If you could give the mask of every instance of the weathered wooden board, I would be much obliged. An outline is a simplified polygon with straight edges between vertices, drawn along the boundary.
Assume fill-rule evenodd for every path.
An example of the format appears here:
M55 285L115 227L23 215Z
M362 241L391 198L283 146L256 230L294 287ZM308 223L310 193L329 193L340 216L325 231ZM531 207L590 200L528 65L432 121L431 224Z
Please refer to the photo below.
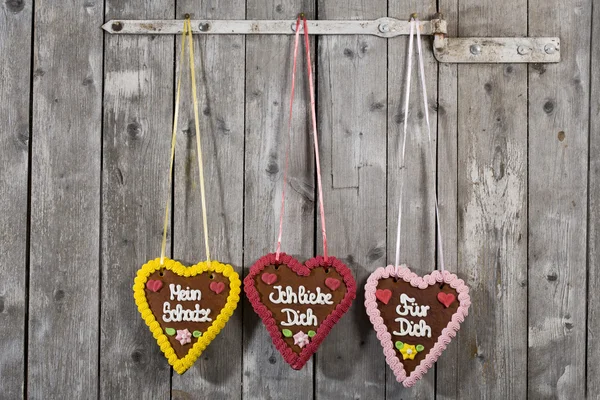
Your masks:
M531 66L529 74L529 311L528 394L530 398L550 398L579 399L585 397L586 331L586 304L587 194L590 62L591 0L578 1L576 6L557 0L547 1L529 1L529 35L542 35L552 32L560 32L562 60L559 64ZM592 393L590 398L597 398L598 393Z
M470 286L472 306L469 315L457 337L460 367L458 372L459 398L475 399L486 398L525 398L527 389L527 129L527 65L459 65L458 70L458 181L459 231L458 263L463 277ZM493 0L479 1L466 0L459 3L460 16L458 34L464 36L518 36L527 34L527 2L522 0L499 2Z
M357 281L357 297L352 307L329 334L316 356L315 397L319 399L345 398L360 399L383 399L385 394L383 353L365 311L363 287L370 273L377 267L385 266L386 244L386 162L386 121L387 99L386 58L387 52L386 41L376 37L360 36L329 36L318 38L317 74L318 78L318 107L322 177L329 253L345 262ZM367 3L353 0L345 3L323 2L318 7L318 19L374 19L386 14L386 2L379 0ZM321 220L317 224L317 253L322 254Z
M596 295L589 296L590 293L595 294L600 292L600 223L600 170L600 74L593 72L599 70L600 64L600 51L591 51L590 84L590 101L589 162L588 224L588 266L587 331L587 379L586 392L589 398L600 393L600 344L597 340L600 336L600 297ZM593 7L591 40L593 45L600 43L600 7Z
M457 274L461 278L466 280L467 276L463 274L463 268L458 262L458 215L457 211L458 187L457 183L458 163L458 101L457 96L458 92L457 65L439 63L438 67L437 142L437 181L439 208L441 216L440 221L443 234L444 256L446 268ZM459 346L457 338L449 345L436 365L436 399L458 399L460 386L458 375L461 366L459 362L459 354L462 350ZM447 21L448 36L456 38L458 29L458 3L453 0L440 0L439 7ZM439 268L439 255L437 260Z
M290 36L248 36L246 40L245 174L244 201L244 268L246 272L258 258L276 249L281 203L282 178L285 164L285 147L288 141L287 130L294 37ZM297 73L296 94L286 197L282 251L293 255L302 262L314 255L314 158L309 132L308 82L303 74ZM248 302L244 297L243 311L243 397L248 399L311 398L313 394L313 364L310 360L300 372L292 370L274 347L266 330ZM300 11L305 12L308 18L314 18L314 6L312 1L296 1L248 0L246 18L251 19L294 19ZM304 68L303 57L299 56L298 72Z
M243 249L244 118L244 74L245 36L216 36L195 36L196 77L199 97L200 129L207 199L209 239L212 259L233 265L241 276ZM204 241L198 172L193 108L187 62L178 66L185 67L182 96L180 128L176 152L174 226L174 257L190 265L205 260ZM242 335L241 303L224 329L204 352L194 367L183 376L173 375L173 399L241 399ZM244 19L244 0L230 1L216 8L200 0L190 0L177 2L177 16L182 19L187 12L193 18L213 18Z
M428 134L424 110L423 97L418 69L417 40L415 36L409 107L407 126L406 151L404 165L406 169L402 170L401 151L403 142L404 116L408 47L408 39L389 42L388 75L389 110L388 117L388 209L387 214L388 236L388 259L390 264L395 263L398 209L398 202L402 197L403 208L400 251L400 264L407 264L416 274L425 275L436 269L435 199L436 183L436 165L431 163L429 149ZM391 398L410 397L426 399L434 398L435 371L429 371L420 382L408 390L399 384L391 370L387 368L386 397ZM431 37L423 38L425 71L432 135L432 140L436 140L437 64L431 50ZM406 0L389 4L389 16L407 20L413 12L417 12L420 19L430 19L436 11L435 1L421 1ZM433 157L436 157L435 143L433 143Z
M99 287L99 244L102 84L102 30L90 30L90 26L101 26L103 19L102 3L87 2L74 5L71 1L35 1L34 22L32 133L30 266L27 395L31 398L95 398L98 389ZM113 309L121 305L112 303Z
M102 256L100 398L170 398L170 367L145 323L140 316L133 298L132 285L137 271L146 261L160 256L164 210L170 191L168 180L170 141L172 125L174 37L105 35L105 72L102 195ZM151 2L109 0L106 4L106 19L121 17L144 18L174 18L174 8L169 1Z
M0 260L0 348L2 355L0 359L0 395L15 399L24 397L25 358L25 329L28 227L28 168L30 133L30 100L31 30L32 8L30 3L18 2L5 2L0 5L0 94L3 100L0 104L0 119L2 126L0 133L0 213L0 246L2 253Z

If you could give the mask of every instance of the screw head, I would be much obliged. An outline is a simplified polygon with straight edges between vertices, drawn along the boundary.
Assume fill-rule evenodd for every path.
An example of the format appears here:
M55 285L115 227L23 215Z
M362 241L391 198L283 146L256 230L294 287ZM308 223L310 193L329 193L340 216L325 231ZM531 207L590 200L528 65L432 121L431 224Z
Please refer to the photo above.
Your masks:
M390 30L390 28L388 24L380 24L378 28L380 32L385 33L389 32Z
M481 50L482 50L480 45L478 44L472 44L470 47L470 53L477 56L481 54Z
M552 45L551 43L545 45L544 50L547 54L554 54L556 52L556 48L553 43Z
M206 32L210 30L211 28L211 27L210 23L206 22L200 22L198 26L199 30L202 32Z
M525 55L529 53L529 48L526 47L521 45L522 46L518 46L517 51L519 55Z
M118 32L122 30L123 28L123 24L121 22L117 21L112 23L112 29L114 32Z

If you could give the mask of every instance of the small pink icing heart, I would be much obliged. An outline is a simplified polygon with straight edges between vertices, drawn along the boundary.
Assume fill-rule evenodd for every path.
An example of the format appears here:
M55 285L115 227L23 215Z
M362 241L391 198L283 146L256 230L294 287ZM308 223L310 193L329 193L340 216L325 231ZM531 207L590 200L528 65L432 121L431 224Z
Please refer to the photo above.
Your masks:
M220 282L212 281L209 286L210 290L217 294L220 294L225 288L225 284L224 282Z
M441 292L437 294L437 298L440 303L441 303L447 308L454 302L456 298L454 294L451 293L447 293Z
M277 275L273 273L263 273L261 276L261 280L265 283L269 285L270 285L276 282L277 280Z
M332 278L329 278L325 279L325 285L330 289L333 291L334 291L339 287L341 283L339 279Z
M376 298L383 303L387 305L390 300L392 296L392 294L391 290L387 289L377 289L375 293Z
M163 282L159 280L148 280L146 284L146 288L151 291L153 292L157 292L162 288L163 284Z

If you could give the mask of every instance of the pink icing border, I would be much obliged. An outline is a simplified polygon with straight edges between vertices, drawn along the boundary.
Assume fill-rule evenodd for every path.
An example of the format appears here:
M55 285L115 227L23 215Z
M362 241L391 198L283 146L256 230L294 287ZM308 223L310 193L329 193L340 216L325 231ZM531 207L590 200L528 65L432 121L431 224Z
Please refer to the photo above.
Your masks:
M284 253L280 253L280 260L276 261L276 253L270 253L257 260L252 266L249 273L244 280L244 290L256 313L260 316L272 339L275 346L289 365L296 370L300 370L316 351L331 329L348 310L356 296L356 283L348 267L335 257L329 256L326 263L321 255L310 259L302 265L293 257ZM311 341L298 355L285 342L281 331L277 326L272 314L260 300L259 294L254 284L254 278L263 271L267 265L277 265L286 264L296 273L301 276L308 276L311 269L318 267L332 267L342 276L347 289L346 294L342 300L321 324Z
M400 266L397 272L395 266L389 265L385 268L380 267L370 275L365 286L365 306L370 320L374 327L383 349L386 361L394 373L398 382L402 382L405 387L412 387L434 364L460 328L460 325L468 314L470 303L469 290L462 279L447 271L434 271L430 274L423 277L418 276L405 265ZM401 279L415 287L422 289L439 282L444 282L448 284L458 292L459 307L431 350L412 373L407 377L402 363L397 356L391 337L377 307L377 300L375 294L379 279L393 277Z

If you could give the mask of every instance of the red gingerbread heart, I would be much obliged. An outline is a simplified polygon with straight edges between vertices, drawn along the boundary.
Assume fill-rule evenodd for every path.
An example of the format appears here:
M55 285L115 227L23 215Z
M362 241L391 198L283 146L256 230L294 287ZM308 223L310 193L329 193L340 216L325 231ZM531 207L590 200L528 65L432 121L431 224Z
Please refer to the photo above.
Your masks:
M261 318L271 337L276 348L291 367L297 370L301 369L318 348L335 323L347 312L356 294L356 283L349 269L338 259L331 257L326 261L320 256L307 260L303 266L292 256L281 253L278 261L275 254L271 253L261 258L251 267L250 272L244 281L244 290L255 311Z

